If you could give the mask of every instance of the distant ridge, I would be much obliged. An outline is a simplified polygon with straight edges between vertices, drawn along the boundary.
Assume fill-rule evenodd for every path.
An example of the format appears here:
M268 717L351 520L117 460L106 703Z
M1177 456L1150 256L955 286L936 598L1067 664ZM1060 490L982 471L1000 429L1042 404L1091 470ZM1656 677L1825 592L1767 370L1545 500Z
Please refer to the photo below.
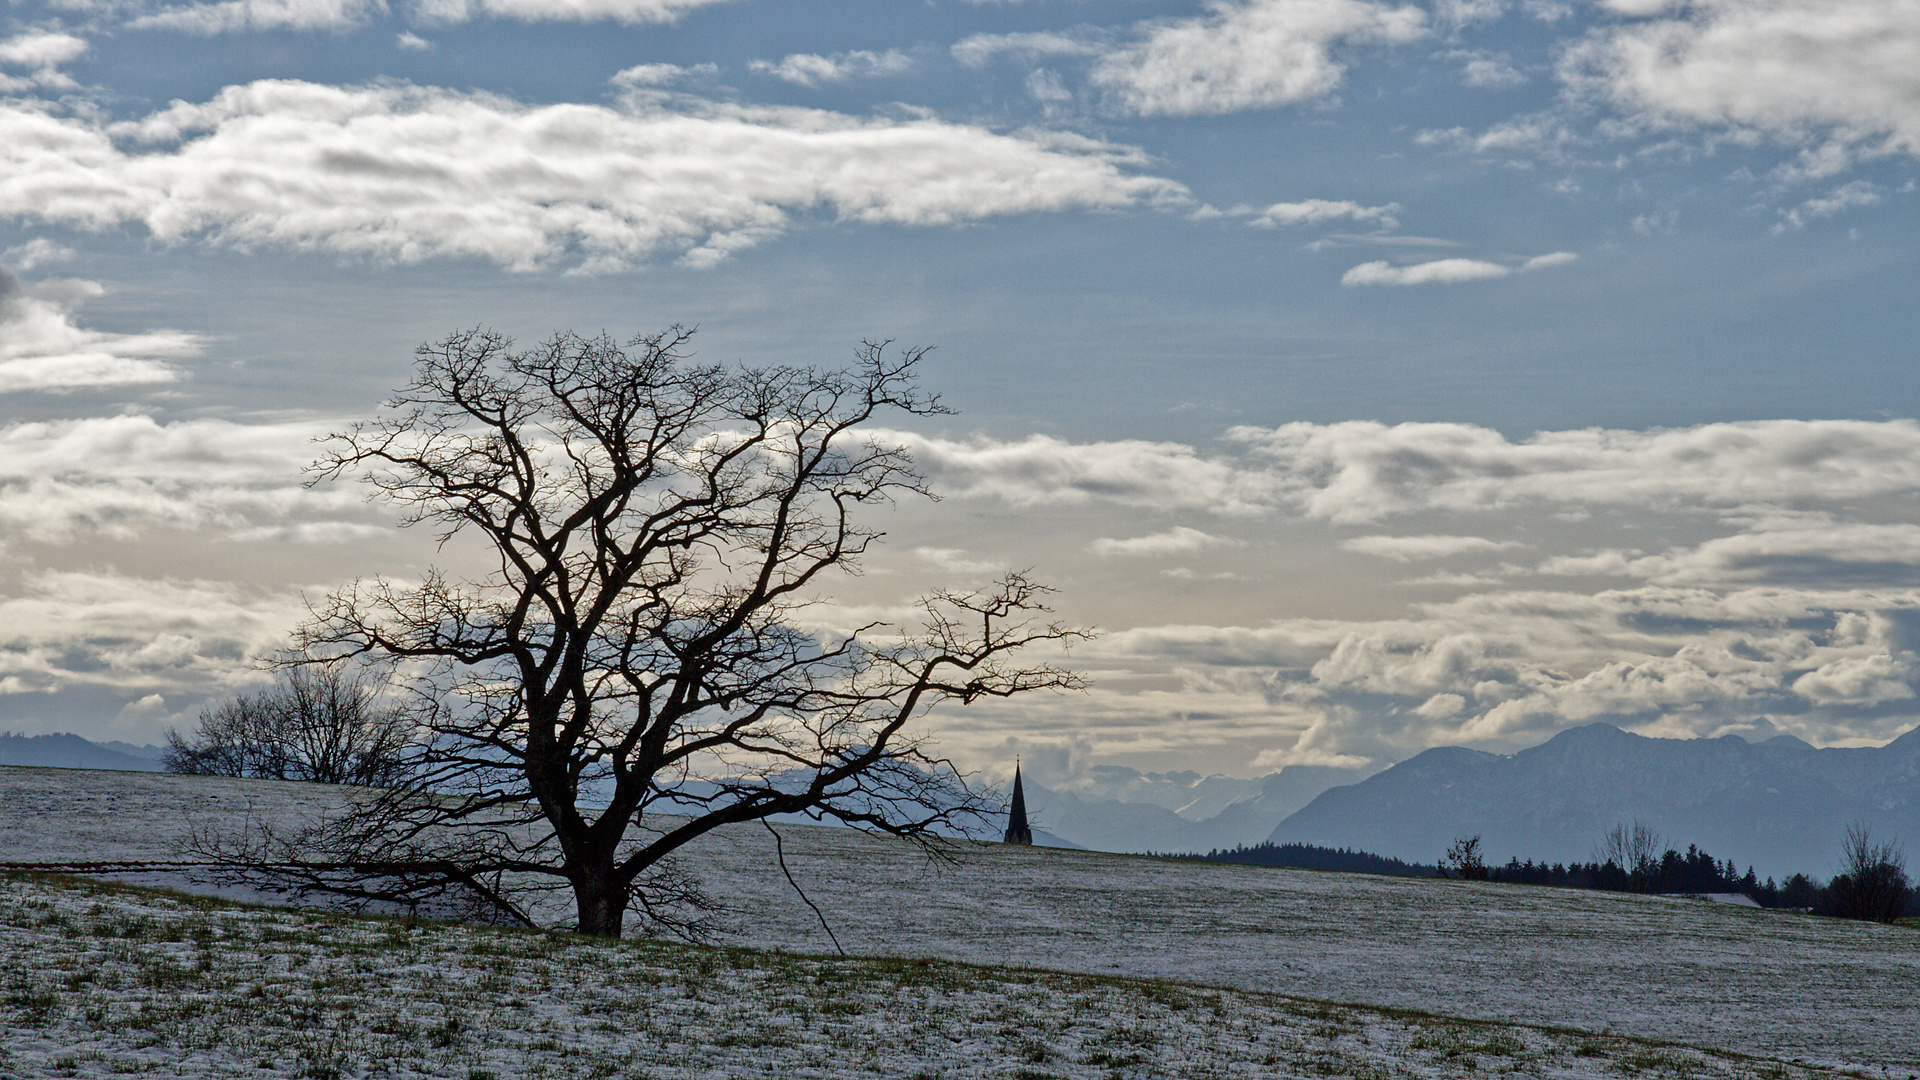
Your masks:
M1904 842L1910 857L1920 854L1920 727L1882 747L1818 749L1788 736L1751 744L1735 736L1690 740L1648 738L1600 722L1564 731L1544 744L1506 757L1454 746L1431 749L1357 784L1330 789L1277 825L1269 841L1355 848L1415 862L1433 861L1455 837L1479 834L1489 863L1514 857L1585 862L1606 828L1639 819L1659 830L1667 844L1695 844L1768 876L1804 872L1818 876L1833 873L1844 829L1850 821L1865 822L1879 838Z
M0 765L141 771L164 771L158 756L161 751L159 747L135 747L131 744L117 743L113 745L137 751L151 751L152 757L96 744L71 732L32 736L0 732Z

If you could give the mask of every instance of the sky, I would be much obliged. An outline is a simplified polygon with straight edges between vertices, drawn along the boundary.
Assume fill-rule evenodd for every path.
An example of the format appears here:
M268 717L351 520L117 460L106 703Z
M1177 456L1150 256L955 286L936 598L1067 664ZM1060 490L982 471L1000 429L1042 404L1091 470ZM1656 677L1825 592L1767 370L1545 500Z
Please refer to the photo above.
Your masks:
M703 360L843 366L865 339L931 347L923 379L956 413L891 425L945 498L877 512L887 543L813 612L824 626L902 614L916 594L1021 568L1053 586L1057 617L1101 632L1070 654L1090 690L935 714L944 751L996 774L1015 754L1055 781L1100 764L1254 777L1295 763L1378 768L1438 744L1511 752L1595 720L1662 737L1795 736L1818 745L1879 745L1920 716L1920 301L1920 4L1910 0L1303 0L774 3L757 0L8 0L0 45L0 728L152 743L268 677L258 667L326 591L361 577L470 566L347 485L305 486L313 438L368 416L407 378L416 344L482 325L531 344L562 329L627 336L685 323Z

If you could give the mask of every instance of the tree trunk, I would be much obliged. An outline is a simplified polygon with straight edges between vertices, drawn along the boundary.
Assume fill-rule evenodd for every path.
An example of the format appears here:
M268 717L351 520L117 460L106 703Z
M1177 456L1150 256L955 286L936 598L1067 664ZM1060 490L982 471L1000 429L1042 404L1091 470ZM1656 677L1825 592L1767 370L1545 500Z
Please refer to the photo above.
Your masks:
M623 920L629 898L625 884L619 881L610 868L585 871L573 881L578 916L577 931L586 935L619 938L622 934Z

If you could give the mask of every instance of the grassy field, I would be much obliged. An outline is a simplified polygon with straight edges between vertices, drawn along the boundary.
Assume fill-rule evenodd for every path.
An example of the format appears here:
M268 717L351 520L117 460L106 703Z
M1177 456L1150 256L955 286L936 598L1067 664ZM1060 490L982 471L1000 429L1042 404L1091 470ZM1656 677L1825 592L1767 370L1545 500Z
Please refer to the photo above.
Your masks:
M567 935L237 906L227 901L34 875L0 877L1 1076L362 1077L851 1077L1163 1078L1294 1077L1797 1078L1835 1075L1825 1070L1613 1036L1446 1018L1146 980L974 966L933 959L854 959L644 942L594 942Z
M1920 1072L1920 935L1912 930L1652 897L1211 864L991 844L959 846L952 864L930 863L911 846L836 828L783 828L791 868L851 954L1207 985L1232 994L1272 995L1519 1025L1621 1035L1903 1077ZM340 793L308 785L68 770L0 769L0 860L168 858L188 823L216 824L249 814L293 821L324 809ZM689 862L732 911L731 945L796 953L830 952L830 941L771 861L772 842L762 829L724 832L691 852ZM202 888L180 875L159 874L144 881Z

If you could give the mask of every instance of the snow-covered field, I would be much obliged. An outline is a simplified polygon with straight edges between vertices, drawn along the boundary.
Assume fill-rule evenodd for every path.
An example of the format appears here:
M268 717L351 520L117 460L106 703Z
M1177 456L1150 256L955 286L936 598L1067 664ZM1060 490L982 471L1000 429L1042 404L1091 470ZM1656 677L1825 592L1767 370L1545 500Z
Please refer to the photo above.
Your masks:
M1158 982L967 966L944 961L846 959L641 942L595 943L564 935L233 907L222 901L134 894L121 887L0 878L0 952L6 971L0 1005L0 1076L347 1076L524 1077L1292 1077L1451 1078L1477 1072L1570 1080L1628 1075L1695 1080L1796 1079L1832 1074L1727 1054L1588 1034L1418 1016Z
M836 829L784 827L789 863L851 953L1032 967L1096 975L1171 979L1229 989L1234 1008L1291 1008L1268 993L1487 1020L1659 1039L1785 1060L1872 1066L1875 1075L1909 1076L1920 1068L1920 935L1913 931L1661 898L1167 861L1087 852L971 844L957 850L955 865L932 864L908 845ZM318 810L338 793L309 786L120 773L0 768L0 861L167 858L190 819L207 825L246 812L289 818ZM830 951L827 938L772 864L766 832L744 828L701 846L692 860L711 890L736 908L737 944L805 952ZM978 975L1004 988L1015 975ZM1543 1064L1521 1070L1561 1076ZM1036 1075L1067 1075L1051 1065Z

